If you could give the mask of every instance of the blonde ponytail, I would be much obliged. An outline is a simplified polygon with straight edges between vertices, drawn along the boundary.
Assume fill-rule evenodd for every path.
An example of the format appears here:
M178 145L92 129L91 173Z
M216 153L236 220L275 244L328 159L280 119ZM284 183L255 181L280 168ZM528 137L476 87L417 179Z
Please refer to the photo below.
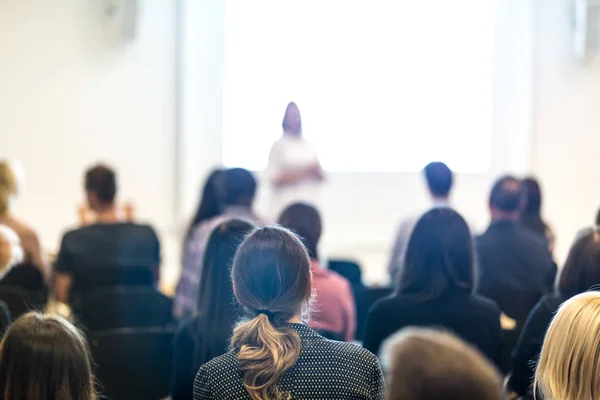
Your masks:
M0 215L3 215L7 213L9 209L9 205L11 196L16 192L16 179L11 167L9 163L5 161L0 161Z
M244 374L243 383L252 400L291 400L290 394L282 391L277 387L277 383L283 374L296 363L300 352L300 338L297 332L288 327L275 327L266 314L259 314L258 316L235 329L231 342L233 347L239 349L238 357L239 367Z

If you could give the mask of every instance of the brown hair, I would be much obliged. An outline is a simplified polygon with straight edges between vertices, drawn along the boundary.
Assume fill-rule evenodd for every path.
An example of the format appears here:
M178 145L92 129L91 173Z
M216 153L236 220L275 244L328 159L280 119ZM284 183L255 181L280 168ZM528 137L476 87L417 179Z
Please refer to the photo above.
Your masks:
M4 215L8 212L9 204L10 197L16 192L17 186L17 181L13 170L10 165L7 161L0 161L0 215Z
M235 329L231 342L232 347L238 351L239 368L244 373L243 382L252 400L273 399L289 399L290 395L281 391L277 386L280 377L295 364L300 352L300 336L285 323L302 312L303 305L308 303L311 292L310 260L307 251L299 238L289 231L280 227L265 227L254 230L241 245L233 262L232 277L237 299L250 315L251 319L241 324Z
M95 400L96 398L87 343L82 334L72 325L61 317L31 312L19 318L8 330L2 342L0 357L0 388L2 399L13 400L62 400L66 399L87 400Z
M504 396L501 375L478 350L449 333L417 328L406 328L391 339L385 347L383 353L391 358L388 373L388 387L387 400L435 400L442 399L465 400L503 400Z
M322 231L322 222L319 213L315 207L305 203L298 202L290 205L283 211L278 220L279 224L291 230L300 237L307 248L309 255L313 259L318 259L318 243L320 239Z
M568 298L583 292L587 291L594 286L600 285L600 231L596 228L595 230L578 239L573 245L570 250L567 259L559 277L557 289L560 294Z

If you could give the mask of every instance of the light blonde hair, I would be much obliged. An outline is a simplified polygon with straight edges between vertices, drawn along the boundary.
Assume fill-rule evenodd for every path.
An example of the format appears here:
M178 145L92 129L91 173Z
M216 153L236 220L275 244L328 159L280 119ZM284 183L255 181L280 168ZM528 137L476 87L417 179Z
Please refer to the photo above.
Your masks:
M534 393L542 395L544 399L559 400L594 400L600 398L600 292L587 292L571 298L561 306L549 327L544 340L542 349L534 380Z
M9 208L9 204L11 196L15 194L17 189L17 180L14 172L9 162L2 160L0 163L0 215L3 215L7 213Z
M388 340L384 346L382 355L390 358L387 381L388 385L387 400L435 400L449 398L456 400L501 400L505 398L501 376L495 367L476 349L450 333L418 328L406 328Z

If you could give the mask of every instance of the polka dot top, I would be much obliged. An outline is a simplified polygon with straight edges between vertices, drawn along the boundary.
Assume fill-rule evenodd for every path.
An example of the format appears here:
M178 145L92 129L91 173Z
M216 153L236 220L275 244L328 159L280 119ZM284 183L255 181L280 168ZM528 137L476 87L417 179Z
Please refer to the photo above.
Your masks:
M293 400L383 400L385 390L383 376L378 360L372 353L353 344L327 340L306 325L298 324L287 324L298 333L301 339L301 351L296 364L285 372L277 386L283 391L290 393ZM221 400L251 400L243 384L243 374L238 368L237 354L234 350L203 365L196 375L194 386L194 400L206 399Z

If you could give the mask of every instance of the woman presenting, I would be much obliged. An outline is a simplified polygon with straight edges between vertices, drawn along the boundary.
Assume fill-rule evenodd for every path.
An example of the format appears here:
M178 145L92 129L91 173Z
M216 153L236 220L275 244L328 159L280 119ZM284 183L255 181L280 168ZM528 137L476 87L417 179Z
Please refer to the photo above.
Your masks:
M319 200L320 184L324 179L324 173L318 158L315 146L304 138L302 134L302 126L300 112L295 102L290 102L286 109L282 125L284 135L273 144L270 152L267 172L272 185L271 208L271 217L276 219L281 211L291 203L301 201L318 205Z

